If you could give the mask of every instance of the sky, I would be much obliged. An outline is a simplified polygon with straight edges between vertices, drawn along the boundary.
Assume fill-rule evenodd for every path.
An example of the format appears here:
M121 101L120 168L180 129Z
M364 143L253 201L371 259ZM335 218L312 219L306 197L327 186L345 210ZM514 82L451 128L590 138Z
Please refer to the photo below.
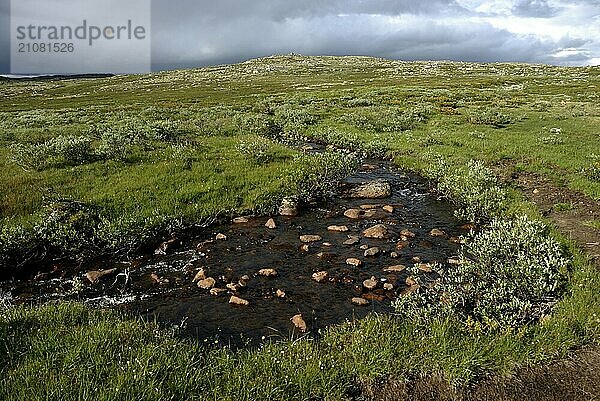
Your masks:
M277 54L298 53L308 55L363 55L405 60L451 60L484 62L509 61L563 65L600 65L600 0L422 0L156 0L152 0L151 46L153 70L161 70L237 62L252 58ZM0 0L0 48L6 45L6 17L8 0ZM44 0L41 7L53 7L66 0ZM6 67L6 59L2 57L0 67ZM103 1L97 1L97 7L103 7Z

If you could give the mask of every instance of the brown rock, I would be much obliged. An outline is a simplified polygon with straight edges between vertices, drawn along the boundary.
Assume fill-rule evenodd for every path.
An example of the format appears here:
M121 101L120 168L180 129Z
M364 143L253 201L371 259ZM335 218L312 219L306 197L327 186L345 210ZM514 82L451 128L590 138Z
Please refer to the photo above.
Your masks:
M383 271L389 273L398 273L403 272L406 268L406 266L399 264L401 265L397 265L386 267L383 270Z
M210 277L207 278L199 281L198 280L197 286L202 289L208 290L212 289L215 285L216 284L216 280L214 278Z
M234 292L236 292L242 287L238 284L240 283L228 283L226 286L226 288Z
M385 300L385 296L383 295L372 293L366 293L361 296L364 298L371 301L376 301L381 302Z
M290 319L294 325L298 330L302 332L306 332L307 330L307 326L301 314L296 314L298 315L295 315Z
M412 262L416 263L420 263L421 261L420 257L416 256L415 255L412 259L411 258Z
M394 211L394 207L390 205L385 205L384 207L383 205L383 210L389 213L393 213Z
M360 206L360 208L363 210L371 210L376 209L382 206L380 205L382 204L365 204Z
M380 248L376 247L371 247L373 248L367 248L369 249L365 250L364 255L366 257L371 257L378 256L381 252Z
M192 281L195 282L202 280L204 280L206 277L206 271L204 268L200 268L197 272Z
M399 241L396 245L396 249L399 250L401 250L409 246L411 244L407 241Z
M360 237L356 236L348 236L348 240L344 241L343 245L354 245L360 242Z
M336 225L330 225L332 226L328 226L327 229L328 231L339 232L346 232L348 231L348 227L344 225L340 226Z
M369 305L370 302L367 300L363 298L359 297L355 297L351 299L352 304L353 304L357 306L365 306Z
M103 270L97 271L90 271L85 274L85 276L90 282L90 283L94 284L101 280L101 279L105 277L114 275L117 271L118 270L114 268L112 269Z
M217 288L211 288L209 292L211 295L216 296L217 296L223 293L227 292L227 289Z
M248 221L250 220L246 217L237 217L233 219L233 223L238 224L242 224L250 222Z
M391 196L391 187L390 183L384 180L376 180L369 182L365 183L358 186L349 191L348 196L352 198L357 198L374 199L385 198Z
M430 231L430 236L435 237L439 237L444 236L447 234L443 231L435 228Z
M360 246L359 249L363 250L363 251L368 249L371 247L367 244L364 244Z
M267 227L269 229L275 229L277 226L273 218L271 218L265 223L265 227Z
M411 238L413 238L417 235L411 231L407 229L405 229L401 231L400 234L402 237Z
M170 280L159 277L156 273L152 273L150 276L150 279L153 284L158 285L166 285L170 282L168 281Z
M285 298L286 296L286 295L285 291L281 290L282 289L277 289L276 294L277 297L281 298Z
M333 244L328 242L324 242L323 241L322 246L326 247L330 247L334 245Z
M364 237L368 238L381 239L386 238L388 234L388 231L386 226L382 224L378 224L363 231L363 233Z
M363 281L363 287L368 290L372 290L376 288L378 284L378 282L374 276L370 277L372 278Z
M407 277L405 282L407 286L412 287L412 286L416 286L417 284L416 280L412 277Z
M274 277L278 275L277 271L274 269L270 268L267 268L259 270L258 274L264 277Z
M357 267L362 265L362 261L356 258L350 258L346 259L346 264L348 265Z
M227 236L225 234L219 233L218 233L215 238L217 240L227 240Z
M427 273L431 273L432 271L432 267L428 264L419 264L418 267L420 271Z
M239 297L235 296L232 295L229 301L229 302L231 305L240 306L247 306L250 304L249 301L246 300Z
M362 215L363 218L368 219L369 219L375 216L377 212L376 210L366 210Z
M390 253L390 257L393 258L398 258L399 256L400 255L396 252L394 251Z
M318 235L303 235L301 236L300 237L300 241L304 243L308 243L317 242L322 240L322 237Z
M394 288L393 284L389 283L385 283L383 286L383 287L386 291L390 291L394 289Z
M328 280L328 275L327 271L321 271L317 272L312 275L312 279L317 282L320 283L324 282Z
M357 209L349 209L344 212L344 216L351 219L359 219L361 216L363 212L361 210Z
M308 244L304 244L300 246L300 250L303 252L307 252L311 249L310 248Z

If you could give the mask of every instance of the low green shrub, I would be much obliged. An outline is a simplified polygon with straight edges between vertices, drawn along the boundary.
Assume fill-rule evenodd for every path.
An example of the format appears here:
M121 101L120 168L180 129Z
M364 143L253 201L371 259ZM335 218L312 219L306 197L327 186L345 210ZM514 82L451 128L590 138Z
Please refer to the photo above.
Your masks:
M485 109L478 109L471 112L469 117L469 121L474 124L486 125L490 125L499 128L504 127L515 122L512 116L505 114L498 110L494 109Z
M438 191L457 202L460 206L455 215L459 218L477 223L487 221L500 216L508 209L508 197L506 191L499 185L498 180L492 170L488 168L480 161L471 160L465 167L453 167L439 155L434 155L431 159L430 167L425 173L436 182Z
M397 312L418 319L429 319L450 314L458 314L469 327L478 330L520 326L537 321L542 317L549 314L562 293L569 262L561 245L549 236L548 229L544 223L520 217L512 220L495 220L484 231L470 236L463 247L458 263L443 269L439 266L434 267L438 274L436 278L426 277L419 273L418 266L411 271L420 287L413 293L399 298L394 304Z
M48 167L64 165L73 166L84 164L93 161L95 157L92 147L92 139L86 136L82 136L61 135L41 143L32 144L22 143L17 143L10 146L11 155L10 160L27 171L35 170L40 171Z

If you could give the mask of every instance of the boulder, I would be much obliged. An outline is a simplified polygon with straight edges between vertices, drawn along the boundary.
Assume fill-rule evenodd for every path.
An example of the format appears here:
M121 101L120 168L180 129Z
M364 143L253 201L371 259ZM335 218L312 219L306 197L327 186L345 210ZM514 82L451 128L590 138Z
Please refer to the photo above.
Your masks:
M360 237L356 236L348 236L348 239L342 244L347 245L354 245L359 243L360 241Z
M344 225L340 226L336 225L330 225L332 226L328 226L327 229L328 231L337 232L346 232L348 231L348 227Z
M389 182L385 180L376 180L359 185L348 192L348 196L352 198L358 198L373 199L386 198L391 196L391 186Z
M300 241L304 243L308 243L317 242L322 240L322 237L318 235L301 235L300 237Z
M307 330L307 325L303 318L301 314L296 314L298 315L295 315L290 319L296 328L301 332L306 332Z
M362 265L362 261L356 258L350 258L346 259L346 264L348 265L357 267Z
M278 275L278 272L274 269L270 268L267 268L259 270L258 274L264 277L274 277Z
M363 281L363 287L368 290L372 290L376 288L378 284L378 282L374 276L370 277L372 278Z
M376 247L372 247L365 250L364 255L366 257L371 257L378 256L381 252L380 248Z
M277 226L273 218L271 218L265 223L265 227L267 227L269 229L275 229Z
M231 305L240 306L247 306L251 303L250 302L246 300L239 297L235 296L232 295L229 301L229 302Z
M200 268L195 275L192 281L193 282L195 282L206 279L206 271L204 268Z
M359 219L363 213L364 212L358 209L349 209L344 212L344 216L351 219Z
M320 283L324 282L328 280L328 275L327 271L321 271L317 272L312 275L312 279L317 282Z
M212 289L215 285L216 284L216 280L214 278L210 277L207 278L199 281L198 280L197 286L202 289L208 290Z
M355 297L351 299L352 304L353 304L357 306L365 306L369 305L370 302L367 300L363 298L359 297Z
M399 264L400 265L396 265L385 267L383 270L384 272L389 273L399 273L404 271L405 269L406 271L406 266Z
M386 238L388 234L388 230L386 226L382 224L378 224L378 225L373 226L363 231L363 236L367 238L381 239Z
M394 212L394 207L390 205L386 205L382 207L385 212L392 213Z

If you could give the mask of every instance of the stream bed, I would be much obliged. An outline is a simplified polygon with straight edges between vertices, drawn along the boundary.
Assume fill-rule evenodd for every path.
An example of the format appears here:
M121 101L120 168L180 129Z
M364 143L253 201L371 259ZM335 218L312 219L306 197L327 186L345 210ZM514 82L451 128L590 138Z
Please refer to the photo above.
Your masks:
M245 217L228 224L210 226L194 237L166 242L153 254L132 260L116 261L85 268L58 269L52 273L42 274L30 280L0 282L0 288L11 295L14 303L34 304L60 299L81 301L96 307L110 307L146 317L167 326L177 325L182 336L233 344L270 338L285 338L307 331L315 333L322 328L348 320L363 318L370 312L393 313L391 301L414 288L405 267L419 263L426 272L433 262L445 264L458 253L460 236L467 234L470 228L453 217L453 204L437 198L427 181L418 176L392 168L389 162L368 159L358 172L343 181L338 194L320 203L302 207L297 216L272 216L271 229L265 225L271 217ZM374 183L390 192L361 197L360 188L363 183Z

